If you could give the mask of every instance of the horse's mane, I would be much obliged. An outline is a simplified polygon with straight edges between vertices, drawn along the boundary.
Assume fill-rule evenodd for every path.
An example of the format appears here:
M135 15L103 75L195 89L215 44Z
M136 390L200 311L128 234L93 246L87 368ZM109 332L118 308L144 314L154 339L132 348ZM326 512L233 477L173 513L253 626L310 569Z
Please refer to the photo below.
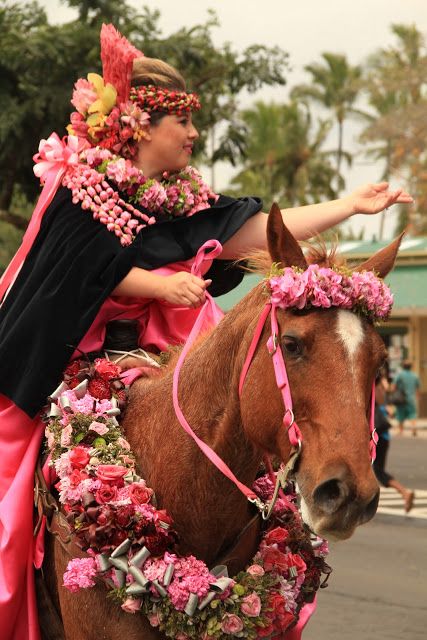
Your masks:
M305 250L304 254L308 264L317 264L323 267L331 267L344 266L347 262L344 256L339 254L339 248L336 241L332 246L327 247L325 241L319 237L313 242L309 243L307 242L301 243ZM270 255L265 251L255 251L245 256L239 263L244 270L251 273L260 274L264 275L270 271L272 264Z

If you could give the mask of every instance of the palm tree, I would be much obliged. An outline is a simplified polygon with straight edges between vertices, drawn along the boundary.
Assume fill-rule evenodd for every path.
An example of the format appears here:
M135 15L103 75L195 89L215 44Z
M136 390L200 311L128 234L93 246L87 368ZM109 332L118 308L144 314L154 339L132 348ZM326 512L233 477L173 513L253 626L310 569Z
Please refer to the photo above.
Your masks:
M410 182L410 189L417 201L419 211L427 199L425 169L427 162L427 101L426 97L427 77L427 53L425 39L415 26L393 25L392 30L397 38L397 44L393 47L382 49L369 58L364 84L370 107L374 110L366 115L367 125L361 135L361 141L370 143L367 153L374 157L385 161L384 178L388 180L394 176ZM413 233L427 231L427 225L414 206L401 213L398 228L403 228L408 224Z
M336 195L331 185L335 172L330 159L334 152L322 150L331 126L330 121L320 121L313 127L311 112L303 105L292 101L287 104L281 104L258 102L253 107L242 112L241 116L248 133L246 156L242 169L233 179L231 183L237 193L245 192L259 195L268 204L275 200L283 207L318 201L324 197L331 198Z
M338 141L336 155L336 170L337 190L339 189L342 160L344 156L343 143L344 120L353 112L353 105L359 93L361 73L361 66L350 66L345 55L329 53L322 53L323 63L314 63L306 66L305 70L311 74L312 84L300 85L294 88L291 95L295 99L306 99L319 104L332 111L338 127Z

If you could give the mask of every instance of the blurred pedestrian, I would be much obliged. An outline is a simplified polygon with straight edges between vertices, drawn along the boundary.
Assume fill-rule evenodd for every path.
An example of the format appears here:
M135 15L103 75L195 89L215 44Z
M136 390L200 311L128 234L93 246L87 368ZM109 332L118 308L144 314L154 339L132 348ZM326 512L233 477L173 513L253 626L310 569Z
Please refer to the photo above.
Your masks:
M400 404L396 405L396 419L398 420L399 432L402 436L406 420L412 429L412 435L417 436L416 419L418 414L417 410L420 382L418 375L412 371L412 362L406 359L402 364L402 370L398 372L394 380L394 388L402 391L404 395L404 401Z
M375 421L375 427L378 434L378 441L376 451L376 458L373 464L373 469L378 480L384 487L391 487L401 494L404 501L404 509L407 514L412 508L415 494L413 490L408 489L399 482L390 474L386 470L386 461L391 439L390 432L391 424L388 418L388 412L385 403L389 385L386 377L380 375L376 382Z

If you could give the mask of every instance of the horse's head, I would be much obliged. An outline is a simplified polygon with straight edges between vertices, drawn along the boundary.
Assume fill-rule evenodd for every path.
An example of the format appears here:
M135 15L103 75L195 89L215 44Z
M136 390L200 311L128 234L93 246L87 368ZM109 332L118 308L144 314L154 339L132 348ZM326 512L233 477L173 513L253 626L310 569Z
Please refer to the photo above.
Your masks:
M372 384L386 354L383 342L370 321L353 311L336 308L315 308L298 310L290 309L278 310L279 342L284 358L289 379L295 419L302 433L302 448L295 475L301 496L301 507L303 518L315 532L329 538L344 539L351 536L356 526L370 520L377 510L379 488L371 466L369 417L371 408ZM242 392L241 411L244 428L249 438L259 447L286 462L291 454L287 430L282 421L284 412L283 399L277 388L271 359L264 345L270 329L265 328ZM308 266L301 248L284 225L278 208L273 207L269 217L268 228L269 251L273 262L304 269ZM383 277L392 269L400 242L400 238L358 267L357 271L370 270Z

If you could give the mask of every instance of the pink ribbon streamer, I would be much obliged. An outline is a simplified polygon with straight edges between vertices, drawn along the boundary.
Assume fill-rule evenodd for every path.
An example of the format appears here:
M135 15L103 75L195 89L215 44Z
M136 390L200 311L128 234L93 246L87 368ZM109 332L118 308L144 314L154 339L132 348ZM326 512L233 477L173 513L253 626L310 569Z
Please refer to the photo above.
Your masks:
M0 300L2 300L8 290L15 280L25 259L28 254L39 231L44 213L51 202L60 184L65 173L69 167L79 163L79 154L87 144L76 136L67 136L62 141L56 133L52 133L48 139L41 140L39 146L39 152L33 156L35 163L34 172L44 186L30 221L19 248L0 280Z

